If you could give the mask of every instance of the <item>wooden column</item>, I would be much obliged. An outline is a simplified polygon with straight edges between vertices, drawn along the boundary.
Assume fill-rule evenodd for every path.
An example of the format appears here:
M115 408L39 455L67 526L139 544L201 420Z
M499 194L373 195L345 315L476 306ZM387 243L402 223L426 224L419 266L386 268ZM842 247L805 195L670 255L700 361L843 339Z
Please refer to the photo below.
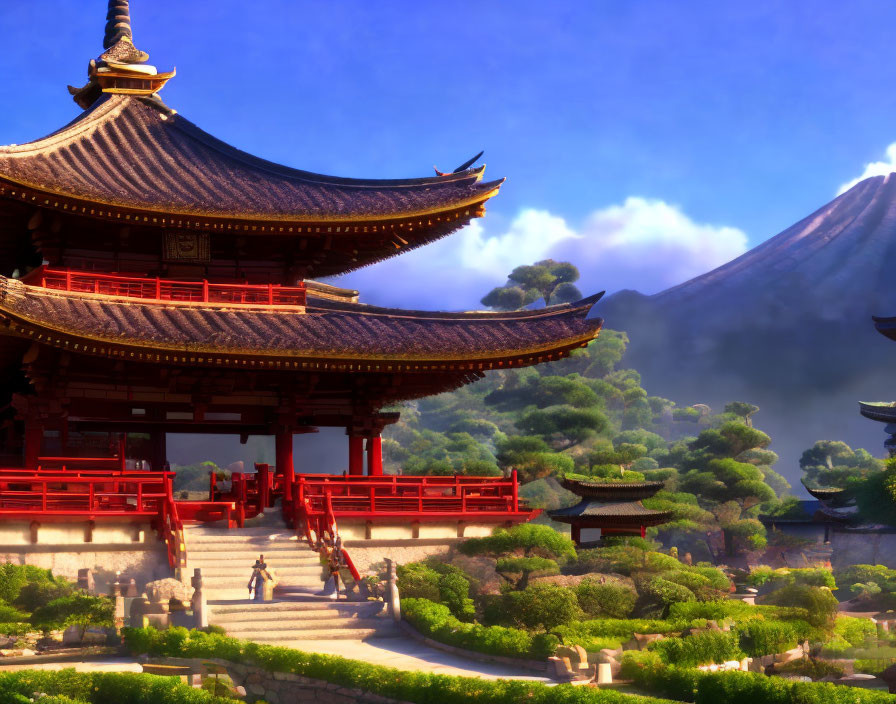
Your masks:
M382 443L381 436L378 434L368 438L366 443L367 457L367 472L369 476L383 476Z
M276 471L282 478L284 498L288 500L292 498L292 489L294 481L293 434L292 429L281 429L276 432L275 439Z
M150 435L151 451L150 461L152 470L157 471L164 470L167 463L167 438L164 429L159 428L151 431Z
M362 436L349 434L349 466L348 471L349 475L358 476L363 476L364 472L364 439Z
M119 467L122 472L126 470L127 439L127 433L120 433L118 436L118 450L117 450L119 462Z
M33 420L26 420L24 444L24 458L25 468L30 469L37 469L42 444L43 434L43 427Z
M576 525L571 525L571 538L573 542L577 545L579 545L581 541L581 530L580 526Z

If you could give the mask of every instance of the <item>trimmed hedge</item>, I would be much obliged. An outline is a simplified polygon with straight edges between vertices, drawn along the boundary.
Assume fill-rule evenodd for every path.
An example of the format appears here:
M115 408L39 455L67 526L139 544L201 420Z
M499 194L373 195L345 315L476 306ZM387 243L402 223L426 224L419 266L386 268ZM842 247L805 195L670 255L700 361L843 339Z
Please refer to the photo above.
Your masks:
M416 704L505 704L509 702L525 702L529 704L673 704L666 700L586 687L567 685L550 686L525 680L489 680L473 677L461 677L400 670L332 656L302 652L297 650L242 641L224 636L177 628L162 631L124 628L125 644L136 654L183 657L216 658L258 667L271 672L289 673L378 694L382 696ZM143 704L141 699L122 697L114 703ZM214 699L197 699L195 704L220 703ZM92 704L112 704L112 700L96 701ZM154 704L168 701L159 697Z
M0 701L18 704L31 702L36 691L48 695L37 700L42 704L138 704L233 704L233 699L215 696L204 690L194 689L176 678L134 673L78 673L73 668L59 671L27 670L0 673Z
M453 616L447 607L422 599L402 599L402 614L419 632L439 642L488 654L527 659L543 660L553 654L559 642L556 636L549 634L532 634L524 630L497 626L485 626L461 622Z
M647 649L658 654L663 662L680 666L688 666L695 667L699 665L743 659L744 654L740 647L738 634L734 632L707 631L681 638L668 638L650 643Z
M755 620L747 623L739 629L740 633L740 645L747 655L753 657L779 653L795 648L800 640L797 631L790 623L779 621L773 621Z
M892 704L894 696L886 692L818 682L809 683L795 682L777 677L769 677L758 673L736 672L714 673L663 665L654 653L633 651L624 657L622 675L633 680L638 687L649 692L681 701L707 704Z

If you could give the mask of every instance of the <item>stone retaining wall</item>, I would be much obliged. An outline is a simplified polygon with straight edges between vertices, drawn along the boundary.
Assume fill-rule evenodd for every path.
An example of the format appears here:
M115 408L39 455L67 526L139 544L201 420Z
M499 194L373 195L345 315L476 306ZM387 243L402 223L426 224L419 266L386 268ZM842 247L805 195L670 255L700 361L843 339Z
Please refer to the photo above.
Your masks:
M269 704L307 704L311 702L323 704L408 704L397 700L387 698L377 694L288 673L270 672L261 668L229 662L225 660L190 658L152 658L151 662L160 664L186 666L198 671L202 670L203 664L212 663L223 668L236 685L244 687L246 691L246 701L251 702L263 700Z

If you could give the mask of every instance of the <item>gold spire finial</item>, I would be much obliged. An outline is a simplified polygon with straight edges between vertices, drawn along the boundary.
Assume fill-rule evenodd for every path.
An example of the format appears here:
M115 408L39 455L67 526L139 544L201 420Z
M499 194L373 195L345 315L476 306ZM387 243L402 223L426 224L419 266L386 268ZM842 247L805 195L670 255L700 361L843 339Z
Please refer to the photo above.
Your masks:
M87 110L104 93L116 93L133 95L152 96L174 75L174 71L167 73L158 73L155 68L146 64L149 58L148 53L138 50L134 44L130 15L129 0L108 0L108 7L103 44L105 51L96 59L91 61L88 68L89 82L82 88L68 87L76 103Z

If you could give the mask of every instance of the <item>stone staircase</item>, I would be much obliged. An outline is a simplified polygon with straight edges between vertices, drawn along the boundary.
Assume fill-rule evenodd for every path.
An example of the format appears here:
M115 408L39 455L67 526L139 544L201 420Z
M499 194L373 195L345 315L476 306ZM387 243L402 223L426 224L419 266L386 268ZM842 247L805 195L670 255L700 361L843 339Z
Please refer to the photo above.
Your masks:
M261 643L298 647L306 640L362 640L370 638L398 636L398 630L383 609L383 602L335 601L331 582L325 586L319 556L288 529L275 508L247 523L246 527L230 529L207 525L186 527L185 534L187 557L186 578L192 577L194 568L201 568L211 624L221 626L232 636ZM274 602L249 602L247 588L252 566L261 553L277 583Z

